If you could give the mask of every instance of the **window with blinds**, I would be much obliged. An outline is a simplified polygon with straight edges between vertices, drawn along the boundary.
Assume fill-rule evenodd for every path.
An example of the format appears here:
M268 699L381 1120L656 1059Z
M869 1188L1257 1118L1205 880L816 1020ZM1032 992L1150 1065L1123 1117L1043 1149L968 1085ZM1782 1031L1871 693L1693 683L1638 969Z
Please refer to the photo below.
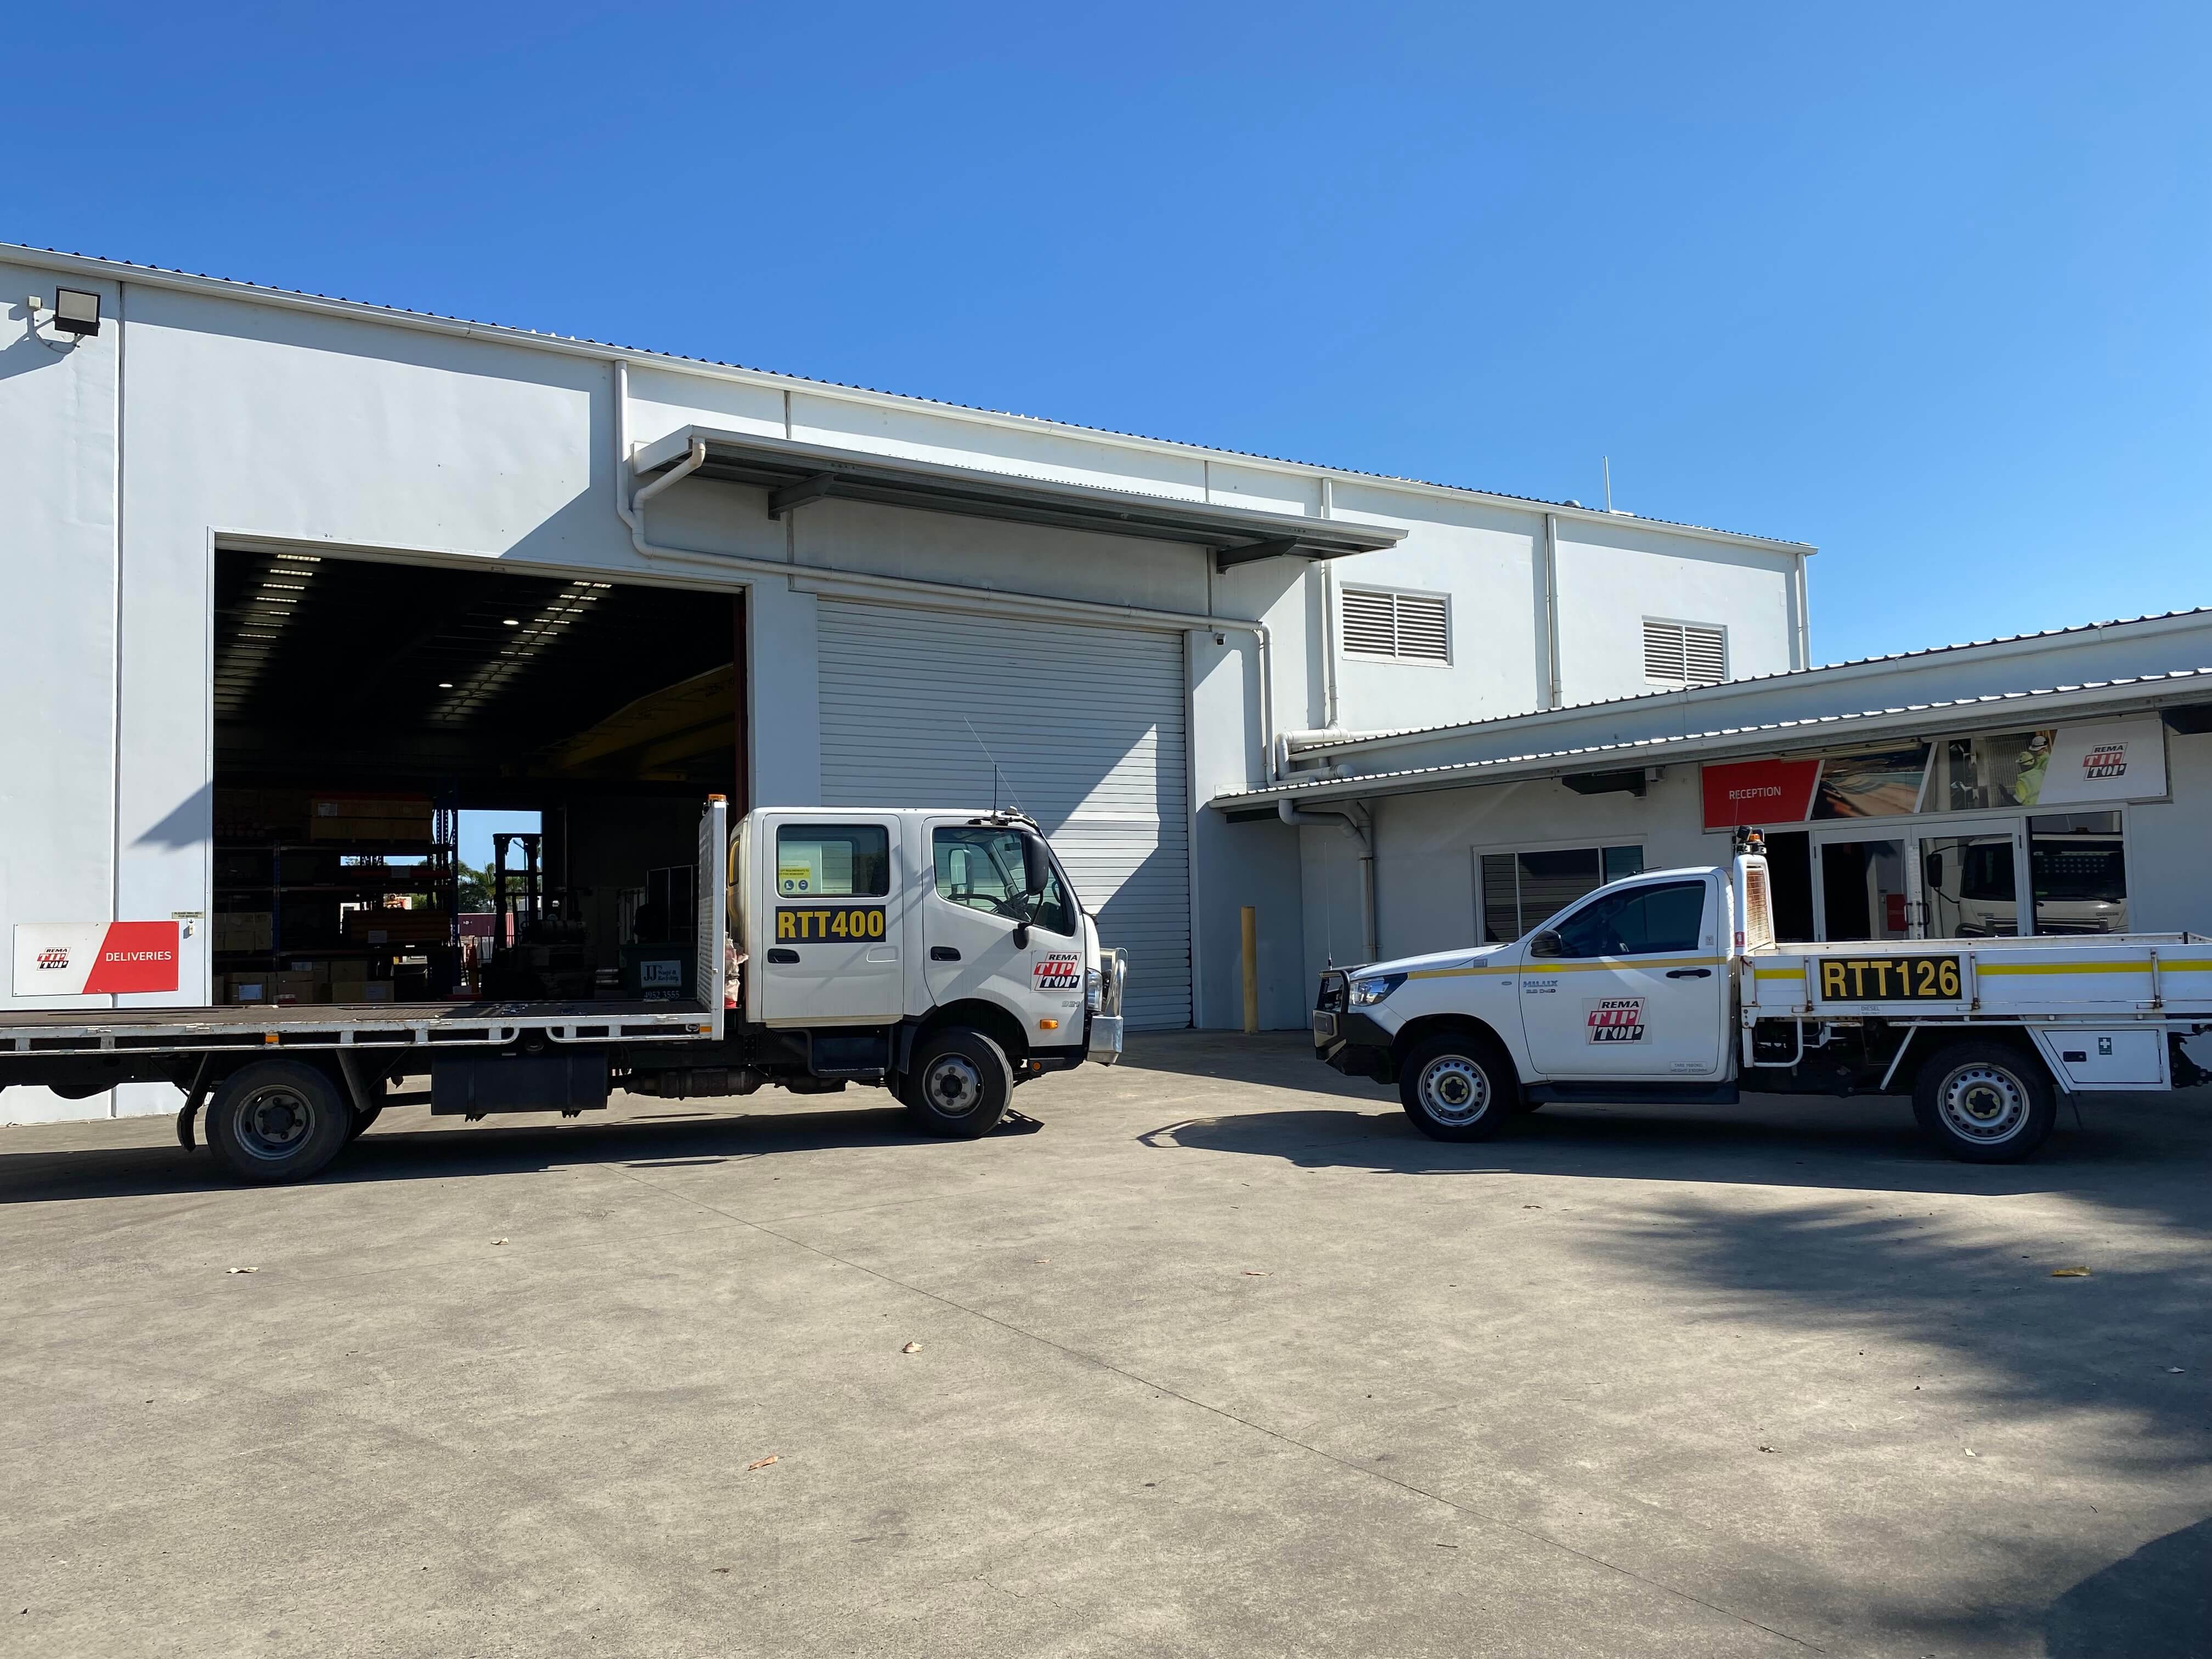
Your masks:
M1726 629L1716 625L1645 619L1642 624L1646 679L1667 684L1705 684L1719 683L1726 679Z
M1639 844L1576 848L1549 848L1479 854L1480 922L1486 943L1512 942L1601 885L1642 872L1644 850Z
M1449 600L1445 596L1346 588L1340 594L1341 641L1346 653L1440 663L1449 663Z

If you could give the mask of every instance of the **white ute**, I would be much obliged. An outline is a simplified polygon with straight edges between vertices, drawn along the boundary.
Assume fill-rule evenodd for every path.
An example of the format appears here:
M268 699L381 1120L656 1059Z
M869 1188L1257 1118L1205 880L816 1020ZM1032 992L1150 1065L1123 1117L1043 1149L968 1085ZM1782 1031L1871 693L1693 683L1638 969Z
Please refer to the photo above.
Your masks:
M1920 1127L1956 1158L2005 1163L2033 1155L2054 1127L2058 1091L2166 1091L2212 1081L2182 1045L2212 1027L2212 940L2192 933L1860 943L1776 943L1766 865L1756 835L1741 836L1732 867L1650 872L1601 887L1516 942L1324 973L1311 1024L1318 1057L1341 1073L1397 1084L1406 1113L1424 1133L1444 1141L1488 1139L1507 1116L1553 1102L1730 1103L1740 1091L1911 1095Z
M177 1129L187 1150L204 1103L208 1146L234 1176L260 1183L301 1180L321 1168L393 1101L392 1083L427 1075L432 1113L463 1116L605 1108L611 1089L665 1097L747 1096L767 1084L811 1095L864 1084L890 1090L924 1133L972 1139L1000 1123L1015 1085L1089 1060L1112 1065L1121 1054L1126 958L1101 946L1097 926L1036 823L1018 813L812 807L754 811L730 830L724 801L712 798L701 819L693 967L683 979L696 993L637 1000L0 1012L0 1085L42 1085L79 1098L134 1080L171 1081L186 1092Z

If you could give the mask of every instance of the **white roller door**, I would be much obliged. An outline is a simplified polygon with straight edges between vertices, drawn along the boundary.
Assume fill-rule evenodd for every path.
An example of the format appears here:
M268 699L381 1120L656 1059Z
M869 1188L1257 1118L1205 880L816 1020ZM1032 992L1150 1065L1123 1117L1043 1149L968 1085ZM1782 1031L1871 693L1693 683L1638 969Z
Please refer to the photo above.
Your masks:
M1179 634L989 617L823 599L818 607L823 799L829 805L988 806L994 799L993 756L1000 769L997 799L1035 816L1053 842L1087 908L1099 914L1103 942L1127 949L1131 961L1127 1016L1133 1027L1172 1030L1190 1024L1190 904L1183 642Z

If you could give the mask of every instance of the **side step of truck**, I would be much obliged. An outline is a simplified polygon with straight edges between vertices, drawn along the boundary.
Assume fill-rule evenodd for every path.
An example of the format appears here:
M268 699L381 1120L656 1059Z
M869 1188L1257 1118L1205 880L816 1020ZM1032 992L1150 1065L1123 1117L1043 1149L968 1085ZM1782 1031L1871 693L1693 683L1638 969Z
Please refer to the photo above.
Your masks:
M1735 1082L1674 1084L1626 1081L1610 1084L1543 1084L1525 1085L1524 1097L1531 1103L1669 1104L1731 1105L1740 1103L1740 1091Z

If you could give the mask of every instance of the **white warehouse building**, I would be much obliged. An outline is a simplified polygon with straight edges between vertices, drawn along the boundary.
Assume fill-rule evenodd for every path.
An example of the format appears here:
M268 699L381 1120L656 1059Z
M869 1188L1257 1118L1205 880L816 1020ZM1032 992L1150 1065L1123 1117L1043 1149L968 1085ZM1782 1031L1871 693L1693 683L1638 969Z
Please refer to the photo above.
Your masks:
M567 918L570 969L610 983L644 914L671 905L705 793L747 805L1018 805L1042 821L1109 942L1129 950L1133 1026L1234 1026L1243 1017L1240 910L1257 912L1263 1023L1301 1024L1320 957L1413 945L1455 920L1395 885L1388 806L1368 914L1325 882L1360 883L1355 836L1285 822L1278 800L1322 791L1363 823L1383 792L1345 787L1346 735L1551 718L1664 685L1789 675L1808 667L1804 544L1139 437L94 258L0 246L0 286L17 331L0 358L0 673L16 717L0 734L0 921L11 930L142 921L181 924L174 988L44 996L18 961L9 1008L183 1006L262 995L453 995L450 973L392 969L398 945L459 951L453 938L362 933L364 883L401 891L423 860L337 850L421 844L450 861L454 814L476 809L540 812L533 902ZM137 1084L74 1102L21 1088L0 1093L0 1121L175 1109L173 1090Z

